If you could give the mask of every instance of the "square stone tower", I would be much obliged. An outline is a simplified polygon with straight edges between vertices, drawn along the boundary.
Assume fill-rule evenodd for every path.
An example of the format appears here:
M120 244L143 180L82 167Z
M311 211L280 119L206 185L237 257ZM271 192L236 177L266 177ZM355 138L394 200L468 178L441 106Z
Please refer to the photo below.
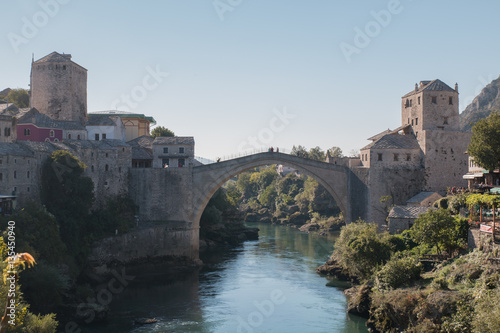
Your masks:
M470 141L470 133L460 131L459 122L459 108L458 85L453 89L438 79L431 81L421 81L420 84L415 84L414 90L403 96L401 105L402 125L410 125L423 153L426 172L425 190L443 192L447 187L460 186L465 186L465 182L462 177L467 171L467 156L465 152Z
M77 121L83 125L85 124L87 116L87 70L81 66L72 61L70 54L60 54L56 52L52 53L36 61L32 62L31 73L31 106L55 120L72 121Z

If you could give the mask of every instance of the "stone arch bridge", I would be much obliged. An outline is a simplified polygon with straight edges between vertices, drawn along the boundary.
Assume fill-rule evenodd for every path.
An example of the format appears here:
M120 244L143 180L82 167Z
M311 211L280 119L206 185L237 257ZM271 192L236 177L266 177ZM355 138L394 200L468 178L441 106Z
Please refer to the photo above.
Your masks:
M185 168L176 168L158 169L154 168L138 169L131 169L131 175L129 193L139 208L139 215L141 220L154 221L167 221L169 232L168 241L173 243L180 251L174 255L198 259L199 247L199 226L201 216L208 202L212 196L226 181L247 170L264 165L283 164L294 168L318 181L333 197L348 222L367 216L367 193L366 186L350 168L346 166L316 161L286 154L274 152L265 152L216 163Z

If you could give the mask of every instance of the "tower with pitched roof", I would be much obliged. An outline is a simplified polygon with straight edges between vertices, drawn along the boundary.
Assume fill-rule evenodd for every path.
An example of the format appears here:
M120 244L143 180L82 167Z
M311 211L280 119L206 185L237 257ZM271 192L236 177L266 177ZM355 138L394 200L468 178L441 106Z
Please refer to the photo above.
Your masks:
M55 120L70 121L77 121L81 124L84 125L87 117L87 70L83 67L72 61L70 54L60 54L56 52L52 53L36 61L32 61L31 72L31 106Z

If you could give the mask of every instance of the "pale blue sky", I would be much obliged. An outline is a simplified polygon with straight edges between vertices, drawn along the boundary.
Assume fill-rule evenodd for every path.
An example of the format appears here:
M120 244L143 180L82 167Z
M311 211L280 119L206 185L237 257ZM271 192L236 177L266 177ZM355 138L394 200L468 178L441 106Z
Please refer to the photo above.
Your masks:
M415 82L438 78L450 85L459 84L461 111L485 84L500 75L500 51L498 14L500 10L499 1L363 0L216 0L99 1L93 0L48 0L36 1L18 0L5 3L0 27L3 48L0 54L0 88L28 88L31 55L38 59L54 51L71 53L74 61L88 69L88 112L117 108L150 115L179 135L196 137L196 155L210 158L237 153L254 146L291 148L293 144L326 149L332 146L340 146L346 154L367 144L366 138L383 130L400 126L400 97L414 88ZM147 81L149 90L144 89L144 78L155 68L169 76ZM134 108L125 107L121 95L134 93ZM359 49L347 60L341 48L348 44ZM277 109L295 116L284 121L275 118ZM368 34L369 41L358 40L355 44L356 28ZM35 32L25 28L31 24L38 25ZM378 23L373 12L380 13ZM219 14L213 4L220 4Z

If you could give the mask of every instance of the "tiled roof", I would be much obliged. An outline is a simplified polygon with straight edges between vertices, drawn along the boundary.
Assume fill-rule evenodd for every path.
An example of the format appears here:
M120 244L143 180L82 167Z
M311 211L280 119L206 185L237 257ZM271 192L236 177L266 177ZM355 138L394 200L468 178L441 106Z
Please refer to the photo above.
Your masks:
M37 109L33 108L28 111L29 112L24 112L18 116L18 124L33 124L40 128L62 129L65 130L85 130L85 127L78 122L74 121L62 121L54 120L48 116L39 112Z
M156 137L153 143L154 144L177 144L190 145L194 145L194 137Z
M375 141L379 139L385 135L390 134L392 130L388 129L371 137L366 140L370 140Z
M141 136L127 142L127 143L133 147L136 146L140 146L148 148L152 148L152 145L154 140L152 137L143 135L145 136Z
M426 199L437 192L420 192L420 193L416 195L408 200L407 199L407 203L419 203Z
M434 208L429 207L413 206L407 206L395 205L391 210L388 217L391 218L405 218L414 219L418 218L419 215L425 213L429 210Z
M27 149L33 152L40 152L49 153L49 154L59 149L70 150L70 148L65 145L61 143L58 143L58 145L53 145L55 144L51 142L47 142L25 141L17 141L16 143L23 146Z
M114 126L116 125L114 121L107 115L92 115L94 116L90 117L86 124L86 126Z
M152 125L156 125L156 121L153 117L149 116L146 116L143 114L131 112L115 110L109 110L105 111L100 111L88 113L89 118L91 118L95 116L104 115L112 116L113 115L118 116L122 118L140 118L148 120Z
M420 84L417 89L410 92L403 96L403 98L406 97L410 96L416 93L419 93L423 91L456 91L450 87L445 83L438 79L436 79L432 81L421 81Z
M28 148L18 143L11 143L4 142L0 143L0 155L2 156L4 155L21 156L33 157L34 155L32 151Z
M122 140L110 139L103 140L65 140L64 142L68 145L74 148L87 149L103 149L112 150L121 147L130 147L127 143L120 141Z
M364 147L360 150L371 149L416 149L420 148L417 139L412 135L387 134L386 135Z
M48 55L39 59L40 60L35 61L35 63L52 62L67 62L71 61L71 54L60 54L57 52L53 52Z

